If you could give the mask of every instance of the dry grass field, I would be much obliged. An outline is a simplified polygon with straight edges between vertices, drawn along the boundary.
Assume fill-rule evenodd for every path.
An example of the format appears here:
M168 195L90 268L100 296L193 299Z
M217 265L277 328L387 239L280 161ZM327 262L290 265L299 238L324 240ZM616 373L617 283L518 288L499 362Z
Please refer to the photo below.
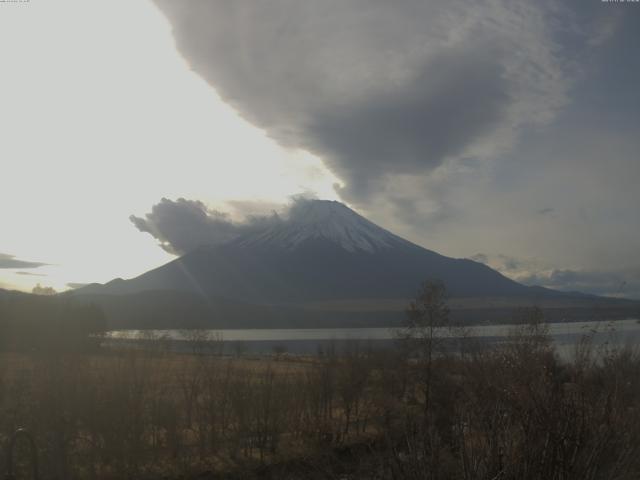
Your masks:
M16 427L26 426L37 441L43 479L275 478L414 479L537 479L636 478L640 471L640 357L633 351L611 349L595 352L586 339L570 364L558 360L540 324L515 331L510 342L489 351L435 353L430 360L404 349L383 352L362 350L357 343L343 355L240 357L173 353L165 350L123 350L88 353L0 353L0 433L3 444ZM25 475L29 457L19 449L17 462Z

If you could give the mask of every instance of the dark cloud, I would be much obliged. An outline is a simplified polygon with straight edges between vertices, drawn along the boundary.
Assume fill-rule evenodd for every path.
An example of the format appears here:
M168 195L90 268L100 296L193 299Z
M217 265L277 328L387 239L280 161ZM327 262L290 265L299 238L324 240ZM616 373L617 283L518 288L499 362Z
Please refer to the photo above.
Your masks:
M157 204L153 206L150 213L145 214L143 218L131 215L130 220L140 231L148 233L158 240L161 247L171 254L180 255L202 246L220 245L238 237L238 236L266 230L277 225L307 217L309 203L318 199L311 194L292 195L286 204L234 201L226 203L236 212L241 212L243 216L241 220L234 220L228 213L210 209L203 202L181 198L175 201L164 198Z
M28 269L31 268L36 268L47 265L46 263L27 261L16 259L15 256L3 253L0 253L0 269L7 269L24 268Z
M151 212L146 214L143 218L132 215L129 220L141 231L149 233L160 242L160 246L169 253L179 255L205 245L213 245L225 243L244 233L266 228L279 220L278 214L273 213L269 215L249 215L242 222L233 221L228 214L210 209L202 202L180 198L175 201L163 198L160 202L152 207Z
M319 155L345 185L339 190L342 197L363 206L371 197L393 194L396 175L425 175L454 160L490 158L509 148L522 125L547 123L566 102L571 66L556 40L561 36L573 39L585 36L570 22L562 22L572 14L558 4L549 9L547 3L519 0L470 2L459 0L438 1L404 0L400 2L275 0L267 3L248 0L196 0L190 1L154 0L172 23L177 46L196 72L202 76L249 121L262 128L282 145L307 149ZM418 186L412 193L415 198L425 194Z
M29 276L34 276L43 277L48 276L45 274L28 272L26 271L17 271L14 273L18 275Z
M427 171L437 167L449 157L462 153L469 144L494 128L501 118L509 101L509 86L504 78L501 66L495 61L485 59L471 51L460 50L444 52L430 62L429 67L399 91L392 90L355 104L338 106L326 112L320 112L311 127L313 138L309 139L312 149L322 154L334 172L347 182L342 196L356 201L372 195L378 181L388 174L409 174Z

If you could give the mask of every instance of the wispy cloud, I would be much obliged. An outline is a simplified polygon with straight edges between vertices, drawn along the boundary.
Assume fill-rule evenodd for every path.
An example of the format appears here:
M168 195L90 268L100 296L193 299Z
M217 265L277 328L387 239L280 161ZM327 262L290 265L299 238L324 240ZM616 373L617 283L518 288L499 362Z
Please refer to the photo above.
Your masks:
M534 284L567 291L578 291L600 295L635 298L640 299L640 270L602 271L596 271L565 269L553 269L548 271L535 272L518 276L520 281L527 284Z
M0 269L23 269L36 268L47 265L46 263L22 260L15 258L15 256L4 253L0 253Z
M527 285L536 285L563 291L575 291L597 295L634 298L640 299L640 268L622 268L618 270L562 268L551 268L539 261L530 259L522 259L500 254L494 255L480 253L469 258L488 265L514 280Z

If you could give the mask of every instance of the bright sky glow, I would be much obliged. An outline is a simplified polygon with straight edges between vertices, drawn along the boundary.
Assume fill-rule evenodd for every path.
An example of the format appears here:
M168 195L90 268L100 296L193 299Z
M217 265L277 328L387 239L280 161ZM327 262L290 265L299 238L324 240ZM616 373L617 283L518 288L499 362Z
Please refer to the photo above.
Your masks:
M16 274L20 269L0 269L0 286L29 290L36 282L64 290L67 283L104 282L116 277L133 277L172 258L155 245L155 240L137 231L128 219L130 214L142 214L161 198L194 197L214 207L232 199L283 202L291 195L309 190L324 198L336 198L332 186L337 181L318 159L304 152L285 150L241 118L195 73L175 50L169 23L148 0L87 0L33 1L29 3L0 5L0 57L3 61L0 88L0 159L2 180L0 192L0 252L25 260L43 262L50 265L22 271L43 276Z

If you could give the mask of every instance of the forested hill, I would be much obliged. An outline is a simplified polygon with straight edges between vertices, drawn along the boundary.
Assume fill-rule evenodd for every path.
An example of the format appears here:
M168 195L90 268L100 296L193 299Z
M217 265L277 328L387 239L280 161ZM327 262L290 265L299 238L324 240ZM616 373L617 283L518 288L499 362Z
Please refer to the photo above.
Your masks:
M101 308L91 303L74 301L67 298L56 296L41 296L12 291L0 290L0 350L26 351L77 350L88 350L97 347L99 343L99 335L106 329L106 320Z

